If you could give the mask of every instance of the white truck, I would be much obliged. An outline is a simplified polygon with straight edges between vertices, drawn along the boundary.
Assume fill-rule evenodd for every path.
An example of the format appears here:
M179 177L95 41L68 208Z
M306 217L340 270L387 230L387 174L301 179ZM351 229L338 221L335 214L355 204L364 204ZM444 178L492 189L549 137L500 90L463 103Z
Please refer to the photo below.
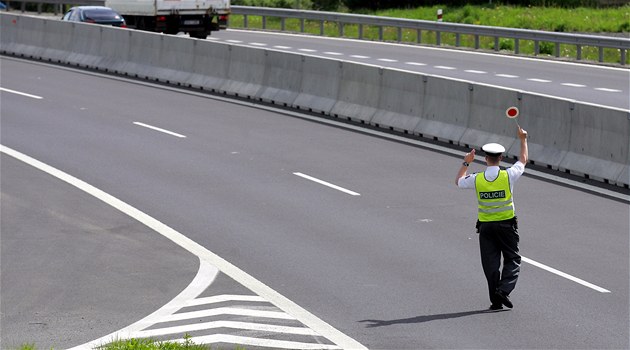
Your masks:
M183 32L187 33L192 37L205 39L211 32L226 28L230 10L230 0L105 0L105 6L110 7L124 17L129 28L172 34Z

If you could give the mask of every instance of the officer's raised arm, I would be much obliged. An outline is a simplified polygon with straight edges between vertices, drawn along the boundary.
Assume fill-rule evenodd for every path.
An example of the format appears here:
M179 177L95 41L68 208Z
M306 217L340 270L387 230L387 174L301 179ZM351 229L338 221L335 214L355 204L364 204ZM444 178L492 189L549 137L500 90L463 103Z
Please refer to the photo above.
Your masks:
M459 179L465 176L466 176L468 167L474 160L475 155L476 151L472 148L471 152L467 153L464 158L464 161L461 166L456 177L455 182L456 185L459 186Z
M518 136L521 142L520 153L519 161L525 165L527 164L528 157L528 153L527 136L528 135L527 131L523 129L519 126L518 129Z

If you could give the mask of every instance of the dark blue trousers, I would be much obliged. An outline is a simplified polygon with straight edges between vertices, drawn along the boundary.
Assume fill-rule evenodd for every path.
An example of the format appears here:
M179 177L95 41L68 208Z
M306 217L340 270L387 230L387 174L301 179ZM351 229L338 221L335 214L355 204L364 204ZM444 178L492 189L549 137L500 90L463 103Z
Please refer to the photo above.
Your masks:
M487 280L490 299L493 304L499 302L495 300L495 292L499 289L509 295L515 287L520 272L521 258L518 245L519 241L519 236L517 232L517 228L516 219L496 222L482 222L478 224L481 259L483 270ZM501 261L503 257L503 265L501 269Z

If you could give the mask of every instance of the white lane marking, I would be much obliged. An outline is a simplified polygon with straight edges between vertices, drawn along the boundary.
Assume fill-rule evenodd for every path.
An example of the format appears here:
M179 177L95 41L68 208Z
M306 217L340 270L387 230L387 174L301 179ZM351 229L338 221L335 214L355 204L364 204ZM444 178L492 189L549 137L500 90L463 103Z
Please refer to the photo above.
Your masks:
M194 299L210 286L220 271L214 266L200 257L200 264L198 272L194 279L182 292L169 302L151 314L140 320L120 330L81 345L79 345L67 350L91 350L104 344L107 344L117 340L130 339L129 334L140 331L159 322L162 317L169 315L184 307L187 300ZM89 193L88 191L67 181L81 181L44 164L31 164L27 157L28 162L23 159L17 158L35 167L75 186ZM91 186L85 183L81 186ZM43 165L44 169L38 166ZM14 155L1 150L10 155ZM98 198L104 201L106 201L102 198Z
M320 184L340 191L354 196L360 196L360 194L358 193L344 188L330 183L316 178L299 172L295 172L294 175L301 177L306 179Z
M398 60L385 58L378 58L380 59L376 59L379 61L392 63L394 62L398 62Z
M622 92L622 90L606 88L595 88L595 90L606 92Z
M258 296L254 295L217 295L215 296L198 298L186 301L184 307L196 306L205 305L216 303L220 303L230 301L237 301L260 302L266 302L266 300Z
M292 47L288 46L277 45L272 47L275 47L273 48L281 49L285 50L292 49Z
M496 74L494 75L498 77L509 78L519 78L519 76L507 74Z
M580 88L585 87L587 86L582 84L568 83L561 83L561 85L569 87L573 87Z
M439 66L434 66L434 68L448 70L453 70L457 69L455 67L445 66L437 65Z
M367 348L330 325L297 304L209 250L170 227L143 212L91 185L68 174L26 155L0 144L0 152L4 153L45 172L97 198L140 222L190 252L219 270L245 287L287 313L320 335L326 338L344 349L367 349ZM83 349L93 349L91 348L77 348L74 350Z
M304 327L298 327L271 325L258 323L253 323L233 321L212 321L210 322L199 323L193 324L153 329L141 331L130 334L129 338L154 338L158 336L181 333L182 334L198 331L222 328L227 328L243 330L250 330L266 332L270 332L288 334L302 335L319 336L315 332L308 328Z
M153 126L144 123L138 122L133 122L133 124L150 129L157 131L174 136L180 138L186 138L186 136L168 130Z
M317 50L311 49L298 49L298 51L311 53L316 52L317 52Z
M544 83L548 83L552 81L548 80L535 78L530 78L526 80L528 80L528 81Z
M357 55L351 55L350 57L354 58L363 59L367 59L371 58L369 56Z
M248 43L253 46L267 46L267 44L265 43L253 42Z
M328 52L323 52L323 54L331 55L336 56L341 56L344 54L342 53L336 52L332 52L326 51Z
M35 99L43 99L43 97L26 93L0 87L0 91L2 91L6 92L23 96Z
M487 72L486 71L472 70L465 70L465 72L476 74L487 74Z
M229 335L216 334L216 335L193 337L189 340L197 344L210 344L219 343L234 344L267 348L276 349L289 349L312 350L340 349L340 347L332 345L306 343L290 341L267 339L254 338L248 337ZM185 339L178 339L173 342L184 343ZM347 349L344 346L343 349Z
M419 66L425 66L428 64L417 62L406 62L404 63L408 65Z
M608 290L588 282L553 268L533 260L525 257L521 257L523 261L540 268L560 276L587 287L595 290L602 293L610 293L610 291Z
M185 320L199 318L209 317L221 315L248 316L252 317L267 318L289 320L296 320L294 317L284 312L272 311L267 311L244 309L224 307L213 309L196 311L172 314L160 318L159 322L168 322Z
M244 42L240 40L228 39L230 40L226 40L226 42L233 43L242 43Z

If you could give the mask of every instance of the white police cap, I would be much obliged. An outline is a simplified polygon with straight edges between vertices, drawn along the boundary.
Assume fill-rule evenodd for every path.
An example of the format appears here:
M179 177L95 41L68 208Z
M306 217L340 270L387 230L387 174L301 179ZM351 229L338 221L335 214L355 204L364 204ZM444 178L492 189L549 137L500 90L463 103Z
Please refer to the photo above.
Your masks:
M489 143L482 146L482 149L487 155L492 156L496 156L500 155L505 152L505 148L501 145L497 143Z

